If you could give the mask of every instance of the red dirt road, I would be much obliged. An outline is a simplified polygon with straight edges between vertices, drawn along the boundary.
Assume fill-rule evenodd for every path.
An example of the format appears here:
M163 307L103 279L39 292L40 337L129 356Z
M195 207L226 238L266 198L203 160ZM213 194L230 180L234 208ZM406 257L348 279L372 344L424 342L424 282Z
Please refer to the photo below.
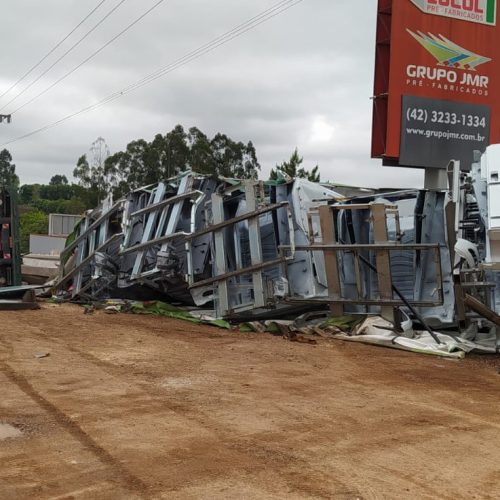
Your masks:
M98 313L86 316L79 307L46 305L38 312L0 312L0 499L350 499L423 498L462 499L500 497L500 376L493 364L478 358L452 361L362 345L323 340L315 345L293 343L265 334L240 334L166 319ZM21 435L6 437L1 428L21 431ZM38 359L36 353L50 353L49 357Z

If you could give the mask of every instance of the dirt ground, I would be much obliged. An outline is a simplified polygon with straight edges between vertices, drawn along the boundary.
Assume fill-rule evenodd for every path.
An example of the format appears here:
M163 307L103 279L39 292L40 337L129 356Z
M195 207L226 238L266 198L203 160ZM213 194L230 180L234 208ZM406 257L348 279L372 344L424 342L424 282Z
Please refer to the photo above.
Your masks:
M460 362L338 341L321 340L317 345L293 343L269 334L244 334L155 317L96 314L84 315L81 307L46 305L38 312L0 312L0 499L275 499L500 498L500 376L493 360L473 357Z

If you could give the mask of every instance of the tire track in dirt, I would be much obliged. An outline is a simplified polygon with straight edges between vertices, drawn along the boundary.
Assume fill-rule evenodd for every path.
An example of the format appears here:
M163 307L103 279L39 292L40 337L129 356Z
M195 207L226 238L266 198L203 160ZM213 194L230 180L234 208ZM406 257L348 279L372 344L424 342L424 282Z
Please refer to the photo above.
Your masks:
M0 346L4 348L5 348L6 352L5 354L8 356L12 355L13 353L13 347L12 343L7 340L4 336L0 336ZM5 353L0 353L3 354Z
M144 378L144 373L136 374L130 371L129 367L121 366L99 358L91 353L80 348L63 342L60 338L40 326L31 325L31 334L39 339L43 339L81 358L112 377L122 380L126 380L129 384L137 386L151 399L151 403L163 408L216 434L219 443L229 450L238 450L240 439L227 436L225 427L213 420L208 412L202 412L199 408L196 412L174 400L165 400L165 392L153 384L148 383ZM289 455L286 469L280 473L287 482L291 490L301 493L307 492L315 498L327 500L329 496L325 490L317 489L316 482L299 472L301 468L307 468L307 463L295 456ZM40 398L47 403L63 416L63 422L42 404L41 405L66 429L71 432L64 423L69 422L75 427L96 445L90 448L104 464L109 465L109 454L101 447L73 421L31 387L37 396L33 398L31 391L28 395L40 404ZM257 462L243 469L248 473L253 473L257 469L264 471L269 466L270 460L263 460L261 456L255 454L249 449L245 449L245 455L251 455ZM25 379L14 371L10 366L4 363L10 368L16 378L15 383L19 386L17 378ZM104 459L96 451L96 447L105 452ZM342 483L335 481L339 486L342 492L347 487ZM167 490L172 494L179 490L178 486ZM295 473L290 471L292 464L296 464ZM13 346L9 341L11 353L14 351ZM155 488L150 488L150 493L156 493ZM268 454L273 454L274 450L268 450ZM0 359L0 371L3 366ZM143 488L148 488L143 482ZM115 458L110 458L116 463ZM118 466L123 469L118 461ZM140 494L145 490L139 490Z
M496 498L498 491L495 451L491 446L474 446L470 453L478 461L475 467L464 452L463 463L469 466L470 481L452 471L460 469L452 452L485 436L498 445L493 432L500 428L496 412L498 378L491 379L490 373L469 374L477 365L471 362L468 366L438 362L422 357L396 359L392 351L337 347L321 357L318 353L302 358L291 352L276 359L295 362L290 369L267 370L267 364L259 363L259 376L251 380L238 377L233 364L221 371L232 381L222 389L237 394L231 399L208 401L200 388L194 397L185 389L166 390L161 384L165 365L175 375L198 373L201 351L206 358L219 358L218 345L211 349L205 334L185 334L193 342L177 345L181 332L168 321L164 325L150 319L109 316L85 317L80 326L76 311L61 309L58 315L46 309L46 319L29 315L18 332L14 317L12 331L17 334L6 339L14 342L16 356L8 357L7 345L0 334L0 371L2 358L30 379L38 391L69 414L73 400L65 400L66 392L52 396L51 390L66 383L64 368L74 364L94 375L97 381L111 382L104 374L116 378L117 385L138 394L141 412L151 402L154 412L169 411L184 419L186 425L197 424L211 434L187 440L165 457L165 470L156 472L159 483L153 483L154 475L143 476L144 467L135 468L120 461L120 454L108 441L100 444L113 451L116 460L150 485L149 493L162 493L167 498L193 498L189 486L231 483L235 477L242 478L242 485L257 483L261 499L263 491L277 491L304 498L368 499L387 498L470 498L476 496L479 484L485 497ZM259 398L258 389L265 379L278 385L289 399L272 398L273 392L265 393L270 400L261 408L267 412L257 414L266 420L277 407L283 421L267 430L248 431L225 420L219 421L213 409L253 410L247 405L251 398ZM30 371L25 356L31 357L32 345L41 340L48 343L61 367L36 379L40 372ZM243 367L247 358L258 357L261 361L274 346L266 344L260 349L237 349L220 356L220 362L232 362L235 354L240 355ZM449 444L441 440L432 446L433 433L439 436L446 432L457 437L457 444ZM318 384L341 383L346 391L316 391ZM492 469L491 475L484 479L482 459L486 454L488 461L483 465ZM298 389L292 386L302 374L307 376ZM160 345L160 338L172 340L172 346ZM334 397L345 401L346 409L332 401ZM151 354L151 369L145 361L144 352ZM307 414L302 411L302 404L313 404ZM114 350L125 351L125 357L111 355ZM208 365L208 372L218 367L218 361ZM438 476L435 470L444 465L443 476ZM342 366L342 372L328 367L333 364ZM165 347L168 355L155 355ZM490 399L483 399L479 386ZM379 430L379 423L387 424L386 429ZM86 430L93 436L92 428L85 425ZM204 489L196 489L201 499ZM360 420L357 430L353 418ZM214 460L224 465L211 466ZM230 343L224 339L213 344ZM472 380L463 382L465 374Z
M80 357L111 376L124 380L133 385L139 386L155 403L179 416L204 428L215 434L220 444L229 450L234 450L247 456L251 456L254 461L251 467L243 469L248 473L253 473L257 470L266 470L271 463L276 465L276 455L286 456L286 460L277 468L277 472L286 482L290 491L310 497L325 500L331 498L332 491L320 484L329 482L335 485L336 496L339 500L355 498L363 500L362 494L352 485L348 485L336 478L328 477L318 470L314 471L314 478L307 470L308 464L305 459L290 451L281 454L271 446L267 446L263 443L256 447L256 444L245 446L246 438L228 435L228 429L213 419L209 412L204 412L199 408L195 410L172 400L165 400L165 393L158 387L143 380L138 381L144 373L138 375L131 372L129 367L117 365L111 362L103 360L89 352L69 344L63 344L60 339L40 328L38 335ZM294 415L280 407L291 419ZM168 493L175 493L179 488L172 488Z
M138 383L137 376L130 372L130 368L118 365L101 359L87 351L71 345L65 345L64 348L84 359L111 376L126 380L131 384L138 385L155 401L168 410L209 430L216 435L220 444L227 448L252 457L253 463L251 468L245 468L247 473L253 473L258 469L265 471L271 463L279 474L286 482L290 491L311 498L327 500L332 498L332 490L320 485L329 483L335 485L334 497L340 500L355 499L364 500L364 496L356 489L356 485L349 485L336 478L317 469L313 474L308 469L308 462L292 450L278 451L264 440L261 444L247 443L247 438L230 435L229 430L223 425L214 420L209 412L203 412L199 407L195 411L191 408L173 400L165 400L165 392L150 383L145 391L144 381ZM289 417L294 419L294 414L285 410L282 406L275 404L279 409ZM48 339L58 344L59 339L44 332ZM178 490L172 488L171 493Z
M165 401L165 392L161 389L145 379L144 372L138 373L131 372L130 367L117 365L114 363L102 359L88 351L64 341L60 338L39 325L33 325L31 328L37 332L31 332L38 337L55 344L61 348L72 353L95 366L107 374L122 380L126 380L130 384L138 387L153 400L157 401L163 407L168 410L216 433L221 440L226 428L219 424L213 420L208 412L204 412L200 415L194 414L191 410L177 401ZM157 333L153 333L154 336L166 337ZM10 349L13 353L13 347L10 343Z
M149 487L141 480L132 474L110 454L107 450L102 447L73 420L39 393L25 377L15 371L8 363L0 361L0 369L10 381L16 385L29 397L49 414L62 427L74 438L90 451L105 465L111 468L115 473L126 484L128 488L140 494L142 498L151 498L149 491Z

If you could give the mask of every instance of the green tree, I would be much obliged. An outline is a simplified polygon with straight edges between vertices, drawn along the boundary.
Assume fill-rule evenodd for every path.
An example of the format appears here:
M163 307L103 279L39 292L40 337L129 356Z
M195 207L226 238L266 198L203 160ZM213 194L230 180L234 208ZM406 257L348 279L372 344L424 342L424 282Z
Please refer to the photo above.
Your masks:
M93 193L86 188L76 184L65 184L64 180L65 176L59 176L64 179L53 182L55 175L49 184L26 184L21 186L19 190L19 201L22 206L35 208L47 214L53 213L74 214L78 215L87 209L94 208L96 204L96 198Z
M174 176L185 170L189 164L190 150L187 141L187 134L181 125L177 125L173 130L169 132L164 136L158 134L153 141L151 146L158 156L159 167L160 175L164 178L169 178Z
M207 136L196 127L191 127L187 135L187 141L190 153L189 154L189 165L192 170L200 173L208 175L216 173L216 167L213 155L212 146Z
M214 172L218 176L239 178L240 179L248 179L257 178L258 173L260 166L257 160L255 149L252 142L245 144L241 142L235 142L224 134L218 133L212 140L210 144L211 149Z
M186 131L181 125L177 125L174 129L165 135L157 134L151 142L141 139L133 141L127 145L126 150L113 155L106 159L104 172L113 188L114 195L118 197L124 195L131 190L172 177L189 168L201 174L241 178L256 178L260 167L252 141L246 144L234 141L227 136L219 133L212 140L195 126ZM82 171L84 175L88 170L86 166ZM88 181L84 185L90 185Z
M68 200L74 197L74 186L66 184L49 184L47 185L40 185L38 191L40 198L50 200Z
M48 215L38 210L33 210L20 215L20 243L21 253L25 253L29 252L29 238L30 234L48 234Z
M190 150L187 143L187 135L182 126L178 125L170 132L164 136L157 134L151 143L143 139L135 140L128 144L125 151L116 153L108 158L106 162L106 172L112 180L115 196L121 196L132 190L144 185L151 184L172 177L185 170L188 166Z
M69 183L67 178L65 175L61 175L57 174L52 177L49 183L49 185L55 186L68 185Z
M276 166L276 169L271 170L270 179L273 180L277 180L281 174L289 177L293 179L298 178L303 178L313 182L320 182L320 177L319 166L315 166L311 171L305 170L305 168L301 166L304 158L299 156L297 147L289 160L284 162L281 164Z
M114 179L112 174L106 167L106 162L110 155L109 148L103 138L99 137L94 142L91 147L88 154L83 155L78 159L76 167L73 172L73 175L81 186L87 188L91 200L95 201L94 205L96 205L112 192Z
M85 211L86 207L84 200L76 198L66 200L62 199L48 200L50 199L37 199L30 205L35 209L48 215L52 213L67 214L78 215Z
M28 205L32 203L36 199L40 197L40 184L25 184L20 187L19 192L19 200L22 205Z
M150 145L144 140L136 140L128 144L126 150L115 154L107 158L105 165L106 173L111 183L114 187L113 192L115 196L123 196L128 192L147 184L151 184L155 182L155 178L154 171L148 163L149 159L148 150Z
M7 149L3 149L0 153L0 185L7 187L12 187L16 189L19 187L19 178L15 172L16 166L12 162L12 157L10 153Z

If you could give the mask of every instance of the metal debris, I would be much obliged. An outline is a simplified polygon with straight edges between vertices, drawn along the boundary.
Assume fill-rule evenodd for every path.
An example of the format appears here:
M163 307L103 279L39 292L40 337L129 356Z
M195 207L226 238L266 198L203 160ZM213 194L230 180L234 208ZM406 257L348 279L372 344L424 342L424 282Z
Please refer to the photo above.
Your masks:
M25 310L29 309L34 310L39 309L39 305L36 301L36 296L35 291L44 288L40 286L32 286L28 285L26 286L18 286L0 287L0 310Z
M77 227L73 240L62 253L61 273L56 286L58 296L66 299L90 302L109 299L159 300L202 308L210 316L238 321L253 321L298 316L303 312L324 311L335 317L378 315L390 322L394 334L401 337L412 328L412 320L420 324L437 345L441 343L440 329L449 328L464 332L473 324L478 324L477 335L489 326L500 309L497 268L486 248L487 203L484 199L485 185L470 180L481 175L477 168L468 176L460 173L460 165L452 162L449 167L450 191L408 190L358 196L349 200L327 187L299 179L287 183L233 180L199 175L189 171L161 183L141 188L115 203L110 200L85 216ZM334 334L341 330L336 325L316 331L317 335ZM480 309L468 296L484 306L475 318L470 311Z

